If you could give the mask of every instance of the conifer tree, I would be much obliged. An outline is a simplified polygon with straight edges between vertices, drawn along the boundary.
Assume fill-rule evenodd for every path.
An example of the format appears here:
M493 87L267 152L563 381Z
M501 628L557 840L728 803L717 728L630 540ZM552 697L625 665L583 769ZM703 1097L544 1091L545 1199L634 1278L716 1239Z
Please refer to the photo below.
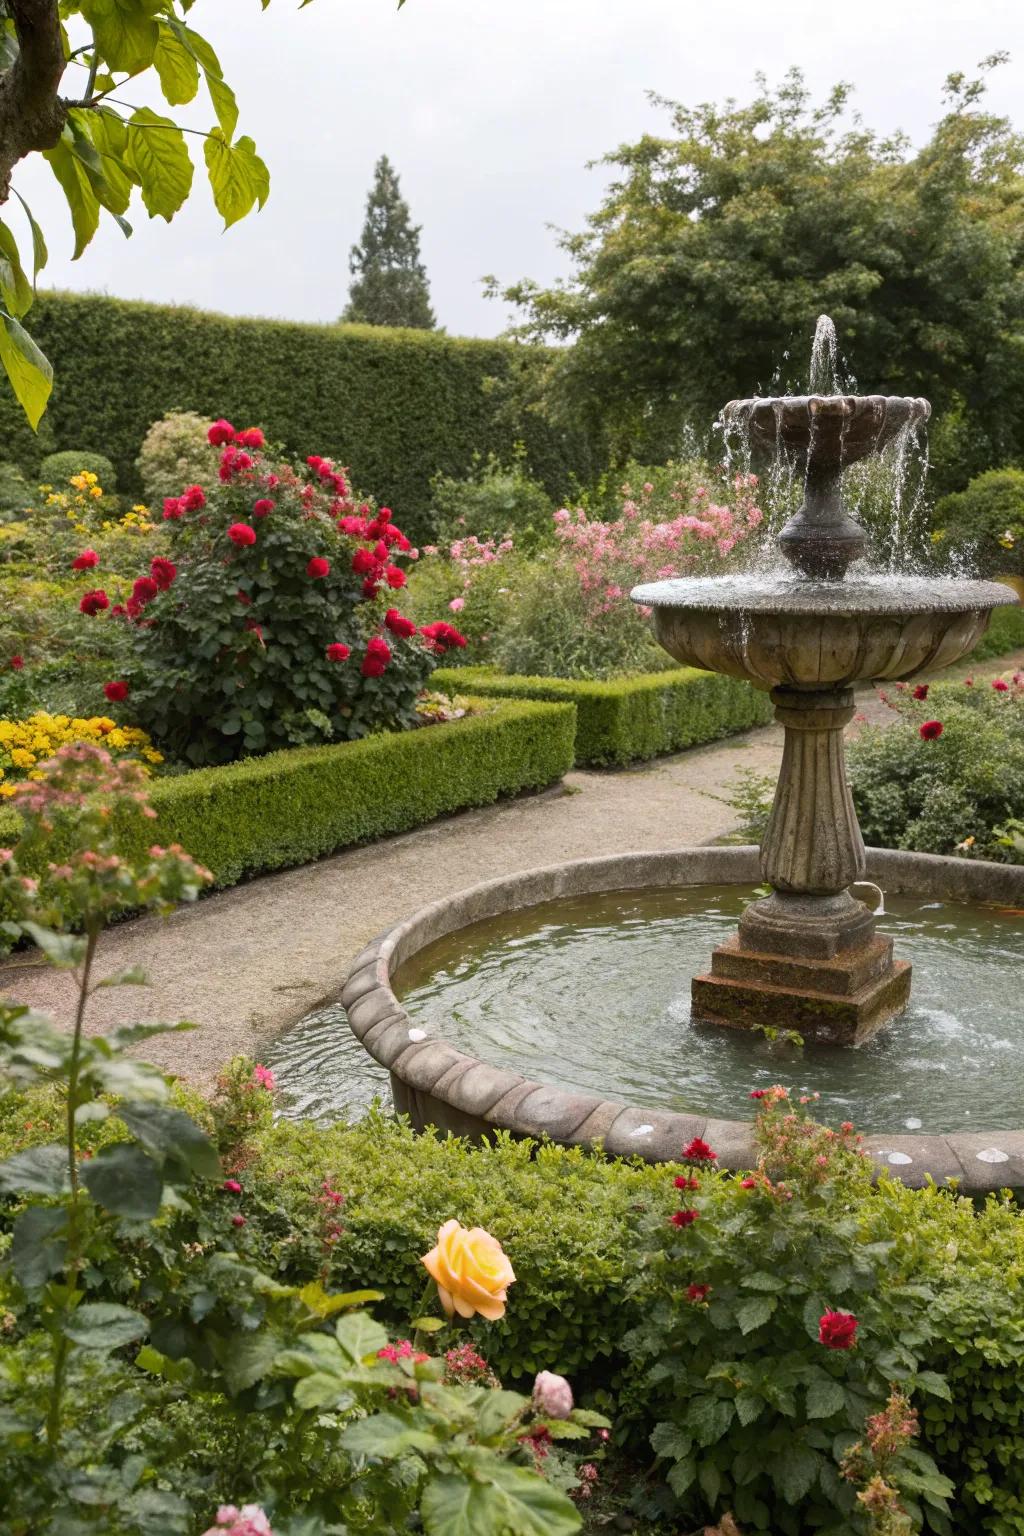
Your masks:
M412 225L409 207L400 194L398 177L387 157L382 155L375 168L374 182L368 197L366 215L360 243L351 248L349 264L354 280L350 287L350 298L341 320L375 325L432 329L435 325L425 267L420 259L419 226Z

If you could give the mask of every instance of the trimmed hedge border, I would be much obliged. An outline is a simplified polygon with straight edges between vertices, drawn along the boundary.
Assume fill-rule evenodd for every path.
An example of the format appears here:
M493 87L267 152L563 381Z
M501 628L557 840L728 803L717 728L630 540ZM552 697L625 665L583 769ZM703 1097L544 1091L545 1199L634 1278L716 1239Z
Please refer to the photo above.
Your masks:
M548 677L513 676L485 667L441 668L432 675L435 686L454 693L574 703L577 712L576 763L581 766L621 765L681 750L771 722L773 710L768 695L739 680L687 667L604 682L575 681Z
M587 482L596 471L591 446L581 433L551 426L524 404L550 354L547 349L501 340L452 337L440 332L360 325L306 324L259 318L239 318L182 306L157 305L90 294L43 292L32 310L31 332L48 355L59 360L51 403L43 421L48 440L42 451L93 449L112 458L122 492L140 489L134 462L148 428L170 408L192 409L213 419L224 415L240 426L259 425L291 454L324 453L350 466L354 486L394 508L398 524L417 539L429 533L430 479L438 472L458 476L468 472L475 454L507 457L522 439L531 472L554 498L563 494L573 475ZM23 426L1 456L16 459L33 475L40 459L32 433Z
M355 742L285 751L153 782L151 800L158 819L135 832L125 851L139 852L152 841L177 842L212 871L216 887L230 886L251 875L308 862L350 846L413 829L436 818L519 792L547 787L572 767L576 712L569 703L507 702L485 713L401 733L374 735ZM18 818L12 810L0 811L0 845L17 837Z

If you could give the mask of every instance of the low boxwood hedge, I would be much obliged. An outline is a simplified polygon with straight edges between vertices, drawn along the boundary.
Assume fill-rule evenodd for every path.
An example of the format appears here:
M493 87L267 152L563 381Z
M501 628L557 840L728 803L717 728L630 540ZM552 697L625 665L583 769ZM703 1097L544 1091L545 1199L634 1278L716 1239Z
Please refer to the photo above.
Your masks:
M513 676L483 666L439 670L434 676L436 686L454 692L574 703L577 712L576 763L582 766L620 765L685 749L770 722L773 710L766 694L741 681L689 667L601 682L574 681L550 677Z
M571 705L512 701L459 720L402 733L373 735L354 742L284 751L222 767L205 768L153 783L151 798L158 819L149 825L147 840L180 844L212 871L216 886L230 886L246 876L307 862L354 844L409 830L446 814L557 781L572 765L576 715ZM17 837L17 816L9 809L0 813L0 845Z

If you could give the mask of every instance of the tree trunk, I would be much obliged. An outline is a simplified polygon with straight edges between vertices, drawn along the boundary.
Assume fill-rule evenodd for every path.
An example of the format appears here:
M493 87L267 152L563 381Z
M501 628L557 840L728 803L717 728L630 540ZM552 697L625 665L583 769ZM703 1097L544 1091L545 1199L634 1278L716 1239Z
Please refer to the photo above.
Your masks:
M66 120L66 108L58 93L65 66L57 0L6 0L6 13L14 22L19 48L18 57L8 70L0 76L0 205L9 198L12 169L28 153L52 148L59 140Z

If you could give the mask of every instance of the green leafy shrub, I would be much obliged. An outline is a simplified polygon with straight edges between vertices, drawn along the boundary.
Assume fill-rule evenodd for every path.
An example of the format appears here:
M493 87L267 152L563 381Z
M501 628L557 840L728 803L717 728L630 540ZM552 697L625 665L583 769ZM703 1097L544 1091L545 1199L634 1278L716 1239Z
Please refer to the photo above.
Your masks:
M1024 469L1007 468L990 470L972 479L965 489L940 498L934 509L933 524L940 548L954 558L964 559L980 575L1024 575Z
M441 668L434 676L439 686L472 695L571 702L576 710L575 762L586 767L619 765L678 751L769 722L773 711L767 695L744 682L721 675L675 666L663 671L605 682L572 681L555 677L513 677L491 668L469 666L457 669Z
M548 491L527 472L525 447L518 443L509 463L504 464L492 453L485 460L476 454L469 473L461 477L437 475L431 483L431 542L447 545L472 535L482 542L512 539L518 549L527 552L552 540L551 514L554 509Z
M187 847L213 872L216 885L228 886L251 874L309 862L343 847L408 830L440 816L554 782L572 767L575 716L571 704L512 702L441 725L322 747L298 748L222 767L201 769L156 781L150 795L158 819L144 835L122 826L122 852L138 856L141 836ZM7 811L0 811L0 846L13 837L16 819Z
M116 476L112 460L102 453L90 450L64 450L47 455L41 462L39 476L41 482L56 487L64 486L73 476L83 472L94 474L105 493L113 493L116 489Z
M307 451L307 445L350 465L354 485L374 487L396 511L396 519L419 541L429 534L430 481L436 474L463 475L477 454L508 458L518 440L524 442L531 473L556 497L574 470L586 482L592 470L589 444L579 433L554 427L526 405L530 382L543 370L548 351L500 341L455 338L434 332L353 325L318 325L246 319L90 295L40 294L33 310L33 335L48 355L62 358L46 418L61 446L90 441L103 444L116 465L120 485L134 492L138 484L133 466L146 432L172 401L209 419L221 413L244 422L261 422L290 455Z
M1024 673L1011 678L965 684L901 685L885 698L902 718L886 728L866 727L848 747L850 783L863 834L868 844L939 854L955 854L1015 862L1021 861L1014 847L999 837L1005 822L1024 815Z
M0 462L0 515L12 513L24 513L30 506L35 494L24 474L17 464L7 462Z
M1024 602L1018 606L1002 607L994 610L988 629L970 655L973 661L982 661L999 657L1024 646Z
M209 421L194 411L168 411L150 426L134 464L147 502L159 508L166 498L177 496L186 485L196 484L208 490L217 482L219 457L208 438Z
M467 648L452 650L446 659L446 666L477 665L491 661L514 611L522 585L530 580L530 564L510 540L479 540L474 534L455 541L447 550L425 545L410 575L410 612L421 619L446 610L467 640Z
M548 1479L537 1476L555 1439L590 1439L607 1421L564 1400L504 1392L489 1372L470 1380L405 1339L392 1344L385 1329L359 1308L382 1298L376 1289L329 1295L321 1282L291 1286L253 1267L238 1203L244 1187L225 1173L211 1137L172 1100L168 1081L125 1051L167 1026L132 1025L103 1035L87 1030L87 1015L110 986L144 982L139 972L97 978L97 946L104 925L125 906L168 912L179 899L194 899L208 875L180 850L152 846L137 860L117 853L117 824L149 817L141 774L94 747L67 747L20 798L21 834L0 865L4 902L15 915L4 934L36 941L52 966L74 973L77 1000L70 1032L11 1002L0 1004L0 1091L24 1107L24 1092L51 1100L39 1138L0 1161L0 1294L5 1347L0 1359L0 1456L4 1469L4 1529L18 1535L194 1533L204 1513L223 1527L228 1497L260 1498L285 1534L379 1536L415 1525L439 1536L500 1528L572 1536L582 1521L565 1491L577 1483L572 1456L552 1458ZM272 1075L250 1065L232 1074L218 1127L231 1168L250 1149L243 1139L270 1130ZM236 1528L271 1530L264 1509L252 1505ZM38 881L23 872L60 843L64 863L48 860ZM416 1338L444 1325L429 1317L415 1319ZM333 1211L341 1196L322 1183L320 1197Z
M389 604L408 579L402 563L412 547L384 509L372 517L368 505L357 515L344 473L314 455L303 473L262 458L263 434L257 429L236 430L222 420L210 428L210 439L223 447L217 485L208 494L197 484L165 502L164 521L170 532L168 559L157 559L139 577L123 610L105 612L99 622L127 624L133 636L135 655L124 677L132 714L175 758L195 765L222 762L291 745L352 738L414 724L417 697L439 654L462 639L449 625L417 627Z

